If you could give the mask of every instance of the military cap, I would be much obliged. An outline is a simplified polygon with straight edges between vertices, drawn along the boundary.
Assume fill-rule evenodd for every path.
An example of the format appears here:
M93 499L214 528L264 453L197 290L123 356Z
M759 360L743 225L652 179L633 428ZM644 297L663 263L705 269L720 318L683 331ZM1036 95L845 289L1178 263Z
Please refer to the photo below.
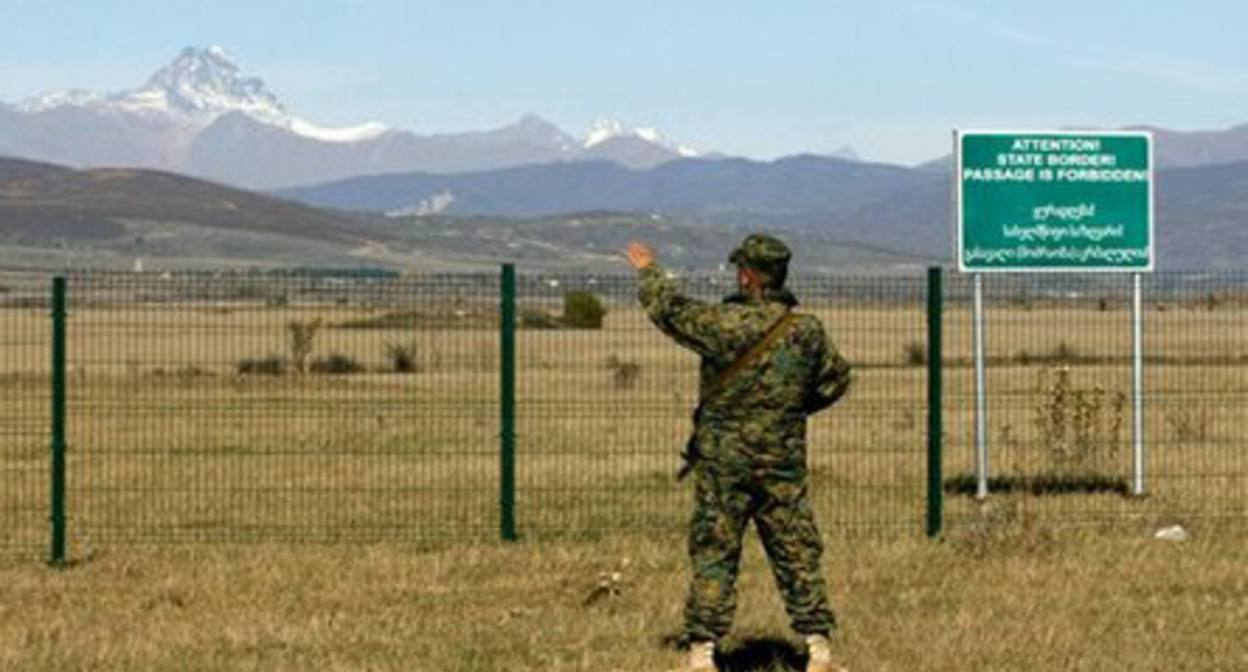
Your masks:
M755 233L748 236L730 255L730 262L742 268L748 268L766 272L785 271L791 256L791 252L788 246L777 238L766 234Z

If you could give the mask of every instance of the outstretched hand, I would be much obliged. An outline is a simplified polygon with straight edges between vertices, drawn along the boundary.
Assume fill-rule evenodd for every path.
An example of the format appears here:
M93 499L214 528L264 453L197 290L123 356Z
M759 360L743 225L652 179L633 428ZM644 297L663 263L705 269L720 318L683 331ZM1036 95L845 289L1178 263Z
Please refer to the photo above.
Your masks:
M628 253L629 260L635 269L642 270L652 267L655 262L655 256L653 250L648 246L642 243L636 242L630 242Z

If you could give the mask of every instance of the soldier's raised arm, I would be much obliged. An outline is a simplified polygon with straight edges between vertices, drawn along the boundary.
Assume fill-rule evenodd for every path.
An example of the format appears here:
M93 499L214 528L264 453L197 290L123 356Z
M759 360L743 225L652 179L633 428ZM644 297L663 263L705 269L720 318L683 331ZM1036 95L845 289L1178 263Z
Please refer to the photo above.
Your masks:
M817 343L818 356L820 361L806 404L806 413L815 413L830 406L843 397L852 385L853 377L850 364L831 343L824 330L820 327Z
M725 332L719 324L722 308L718 305L688 297L680 292L673 281L655 263L653 252L646 246L639 243L631 243L629 250L629 260L639 272L639 299L647 314L660 330L681 345L702 355L712 357L721 356L728 347L723 341Z

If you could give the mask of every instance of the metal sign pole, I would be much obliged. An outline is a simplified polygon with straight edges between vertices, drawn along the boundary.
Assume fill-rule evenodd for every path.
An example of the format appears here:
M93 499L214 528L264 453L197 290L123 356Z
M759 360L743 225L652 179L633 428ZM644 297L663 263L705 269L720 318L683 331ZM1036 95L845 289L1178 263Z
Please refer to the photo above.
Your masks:
M983 273L974 273L973 278L974 297L973 302L973 330L975 409L975 435L977 462L977 498L982 500L988 497L989 461L987 439L987 417L986 394L984 320L983 291Z
M1144 432L1143 357L1143 323L1141 273L1133 273L1132 329L1133 367L1132 379L1133 425L1133 471L1132 494L1136 496L1143 496L1145 492L1145 482L1146 460Z

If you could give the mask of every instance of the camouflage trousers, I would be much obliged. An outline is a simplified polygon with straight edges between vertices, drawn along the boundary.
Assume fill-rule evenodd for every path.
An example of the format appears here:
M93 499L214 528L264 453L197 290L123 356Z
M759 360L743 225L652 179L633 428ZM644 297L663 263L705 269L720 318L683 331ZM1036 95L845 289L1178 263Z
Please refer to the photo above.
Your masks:
M693 576L685 608L685 637L692 641L719 639L729 631L736 606L735 589L746 527L753 519L767 555L793 629L800 634L827 634L835 628L835 618L828 601L821 569L822 542L807 497L807 479L803 476L779 475L735 474L714 464L703 463L696 469L695 500L689 539Z

